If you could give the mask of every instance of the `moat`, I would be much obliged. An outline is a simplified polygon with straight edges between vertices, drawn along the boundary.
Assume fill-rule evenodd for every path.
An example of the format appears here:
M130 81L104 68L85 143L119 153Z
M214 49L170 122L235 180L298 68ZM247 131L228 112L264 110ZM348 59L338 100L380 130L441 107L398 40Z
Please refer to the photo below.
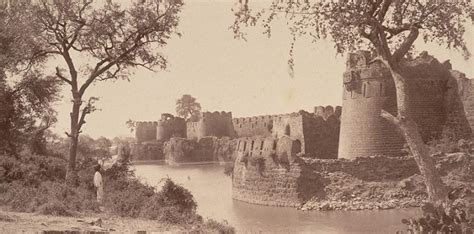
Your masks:
M418 215L418 209L399 209L379 211L331 211L327 212L311 211L302 211L287 207L274 207L254 205L232 200L232 181L230 177L224 175L222 166L217 164L168 166L157 163L134 165L136 175L149 184L155 186L160 186L161 179L168 177L190 190L198 203L198 213L205 217L221 220L225 219L240 232L249 232L256 233L260 232L299 233L303 232L320 233L393 233L399 230L404 230L405 226L400 223L401 218Z

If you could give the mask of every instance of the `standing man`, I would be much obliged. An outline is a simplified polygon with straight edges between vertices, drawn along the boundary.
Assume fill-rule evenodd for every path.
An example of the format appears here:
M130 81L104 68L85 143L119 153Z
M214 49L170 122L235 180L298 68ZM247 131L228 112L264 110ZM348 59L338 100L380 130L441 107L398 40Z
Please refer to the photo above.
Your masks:
M100 172L101 166L98 164L95 168L94 183L95 188L96 186L97 196L97 201L100 205L102 203L103 195L103 183L102 176Z

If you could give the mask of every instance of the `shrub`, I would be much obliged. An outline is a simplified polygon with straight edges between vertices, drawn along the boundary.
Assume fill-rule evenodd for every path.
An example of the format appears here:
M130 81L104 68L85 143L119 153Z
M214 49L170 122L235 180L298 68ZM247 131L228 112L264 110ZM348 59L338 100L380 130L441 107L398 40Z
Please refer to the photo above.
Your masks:
M104 200L105 207L112 211L114 213L121 216L138 217L144 205L149 198L155 194L155 189L152 187L143 184L135 178L119 178L115 180L109 180L105 181L105 202Z
M469 211L470 207L461 198L448 205L436 206L430 203L427 203L422 206L423 213L423 217L418 218L404 219L401 222L407 226L407 231L410 233L474 233L474 217L469 217Z
M227 221L225 220L222 222L218 222L212 219L210 219L206 221L204 225L204 228L210 231L217 232L223 234L231 234L235 233L235 228L229 225Z
M161 191L153 195L146 203L142 212L142 217L158 220L163 222L176 224L181 223L192 223L198 220L198 218L195 213L197 206L193 196L188 190L181 186L177 185L169 179L167 179Z

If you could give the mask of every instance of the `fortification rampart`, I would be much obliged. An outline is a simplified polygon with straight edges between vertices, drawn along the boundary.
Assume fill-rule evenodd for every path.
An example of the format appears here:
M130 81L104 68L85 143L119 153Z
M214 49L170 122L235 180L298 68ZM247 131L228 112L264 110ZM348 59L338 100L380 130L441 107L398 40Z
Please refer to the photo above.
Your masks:
M170 114L162 114L161 117L160 122L159 120L157 124L156 137L157 140L165 141L168 140L172 137L178 137L185 138L186 136L186 123L184 119L179 117L176 117Z
M405 142L395 127L380 116L381 109L396 115L397 111L396 94L394 84L389 71L380 63L370 63L371 58L369 53L365 52L348 54L347 70L344 74L344 84L343 103L339 149L339 157L348 158L380 154L393 155L400 155L402 149ZM445 127L455 128L456 135L462 137L470 135L470 128L466 126L462 109L457 101L447 93L449 81L453 79L445 66L426 53L422 53L416 59L404 62L403 67L404 75L407 79L409 89L408 94L410 98L409 109L411 114L418 126L423 138L426 142L441 135ZM448 103L457 105L447 105Z
M135 135L137 143L140 143L150 141L155 141L156 139L157 130L158 122L156 121L145 121L141 122L136 122Z
M232 120L232 112L219 112L203 112L200 120L196 122L187 122L186 127L187 134L187 138L192 139L199 139L203 137L213 136L218 137L235 137L236 135L233 127Z

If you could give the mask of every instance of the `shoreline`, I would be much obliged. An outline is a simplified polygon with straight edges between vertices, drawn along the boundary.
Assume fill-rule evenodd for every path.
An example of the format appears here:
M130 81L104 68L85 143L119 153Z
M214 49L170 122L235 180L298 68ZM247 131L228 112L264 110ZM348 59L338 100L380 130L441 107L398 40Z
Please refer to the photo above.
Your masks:
M37 233L45 231L54 231L87 233L92 232L136 232L140 231L153 232L169 232L173 233L186 231L186 228L176 225L161 223L155 220L150 220L134 218L130 218L115 216L106 213L88 214L79 214L75 216L59 216L45 215L34 213L29 213L0 210L0 233Z
M212 164L220 165L224 165L231 162L208 161L190 162L177 163L169 164L165 161L167 160L141 160L137 161L131 161L132 166L137 165L154 165L173 166L177 166L196 165L214 165Z

